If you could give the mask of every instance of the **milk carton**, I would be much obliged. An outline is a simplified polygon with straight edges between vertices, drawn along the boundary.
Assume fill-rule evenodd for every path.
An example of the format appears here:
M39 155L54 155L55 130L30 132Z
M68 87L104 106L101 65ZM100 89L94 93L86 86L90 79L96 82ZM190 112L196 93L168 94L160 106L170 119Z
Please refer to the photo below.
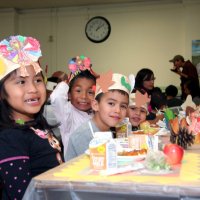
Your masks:
M101 138L97 137L92 139L89 145L90 157L90 165L92 169L97 170L102 170L113 169L117 168L117 146L114 140L113 139Z

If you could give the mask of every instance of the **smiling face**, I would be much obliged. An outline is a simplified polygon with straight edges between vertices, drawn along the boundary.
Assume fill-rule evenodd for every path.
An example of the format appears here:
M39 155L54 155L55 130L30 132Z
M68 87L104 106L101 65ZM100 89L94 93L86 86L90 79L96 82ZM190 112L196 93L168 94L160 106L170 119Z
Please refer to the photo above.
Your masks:
M126 94L122 94L121 92L114 90L116 91L110 91L104 94L103 95L100 100L99 102L95 100L92 102L92 107L95 112L94 118L95 123L101 131L107 131L111 128L109 127L114 127L119 123L126 117L128 105L128 95Z
M73 85L71 89L69 94L69 98L73 106L77 108L79 110L86 112L90 110L91 108L91 100L95 99L94 98L95 93L93 89L92 89L95 84L95 82L94 80L82 77L77 79L76 80Z
M147 113L146 109L142 107L130 106L129 105L128 111L128 115L130 122L134 128L135 127L136 127L140 125L140 123L141 123L146 120Z
M20 69L18 69L10 76L6 79L4 84L6 93L8 94L7 101L8 103L12 109L12 117L14 120L21 119L25 121L29 121L34 119L34 115L37 114L40 110L46 99L46 90L43 78L41 72L36 75L33 66L27 66L26 69L29 75L29 76L24 77L20 76Z

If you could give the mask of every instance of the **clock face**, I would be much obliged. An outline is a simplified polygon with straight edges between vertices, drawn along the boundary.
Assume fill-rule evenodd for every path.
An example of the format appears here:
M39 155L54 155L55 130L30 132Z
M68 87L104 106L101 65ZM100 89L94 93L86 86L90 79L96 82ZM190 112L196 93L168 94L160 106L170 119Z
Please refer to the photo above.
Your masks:
M111 31L111 27L109 22L106 18L98 16L90 19L87 23L85 28L85 32L88 39L93 42L98 43L105 41L109 36Z

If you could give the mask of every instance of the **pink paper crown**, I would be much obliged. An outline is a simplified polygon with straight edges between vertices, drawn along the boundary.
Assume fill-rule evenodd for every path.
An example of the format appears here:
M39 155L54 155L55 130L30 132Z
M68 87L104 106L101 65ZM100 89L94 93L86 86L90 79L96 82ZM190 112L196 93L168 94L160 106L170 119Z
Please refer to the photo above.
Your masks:
M86 70L90 71L90 73L96 77L96 78L100 76L98 75L93 71L91 67L92 67L92 65L90 61L90 58L86 57L82 55L80 56L76 56L76 57L71 59L68 64L68 67L71 73L70 72L69 79L68 77L69 82L76 76L81 72Z

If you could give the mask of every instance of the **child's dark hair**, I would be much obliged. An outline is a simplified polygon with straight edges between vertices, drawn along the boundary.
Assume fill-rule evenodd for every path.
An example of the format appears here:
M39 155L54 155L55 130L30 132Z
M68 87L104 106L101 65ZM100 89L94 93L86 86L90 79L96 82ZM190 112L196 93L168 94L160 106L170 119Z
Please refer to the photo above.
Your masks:
M166 98L164 94L158 90L157 91L153 91L151 95L150 106L151 104L152 109L155 109L153 110L157 109L157 110L161 109L162 106L166 106L167 104Z
M117 91L121 94L125 96L129 96L128 95L125 91L117 89L111 89L113 90L108 90L112 92ZM95 98L95 100L98 102L100 102L102 97L104 94L103 92L99 93Z
M1 80L0 81L0 129L16 127L19 127L12 118L12 109L7 100L8 96L8 95L5 89L5 85L4 84L7 79L15 73L16 73L16 70L9 74ZM43 113L44 105L43 105L39 112L35 115L35 119L37 119L37 124L46 129L48 128L52 128L55 126L50 126L47 122L45 118L43 117Z
M170 85L166 87L165 92L166 96L169 96L176 97L178 93L178 91L177 87L173 85Z
M185 83L185 87L189 90L189 92L193 99L195 97L200 97L200 88L198 84L195 80L190 80Z
M50 77L46 79L48 80L46 81L55 82L53 83L58 83L59 82L59 78L57 77Z
M91 74L89 70L85 70L83 71L82 71L73 78L69 83L69 91L70 93L71 89L76 81L77 79L81 78L85 78L91 80L93 80L95 83L96 85L96 77L95 76Z

